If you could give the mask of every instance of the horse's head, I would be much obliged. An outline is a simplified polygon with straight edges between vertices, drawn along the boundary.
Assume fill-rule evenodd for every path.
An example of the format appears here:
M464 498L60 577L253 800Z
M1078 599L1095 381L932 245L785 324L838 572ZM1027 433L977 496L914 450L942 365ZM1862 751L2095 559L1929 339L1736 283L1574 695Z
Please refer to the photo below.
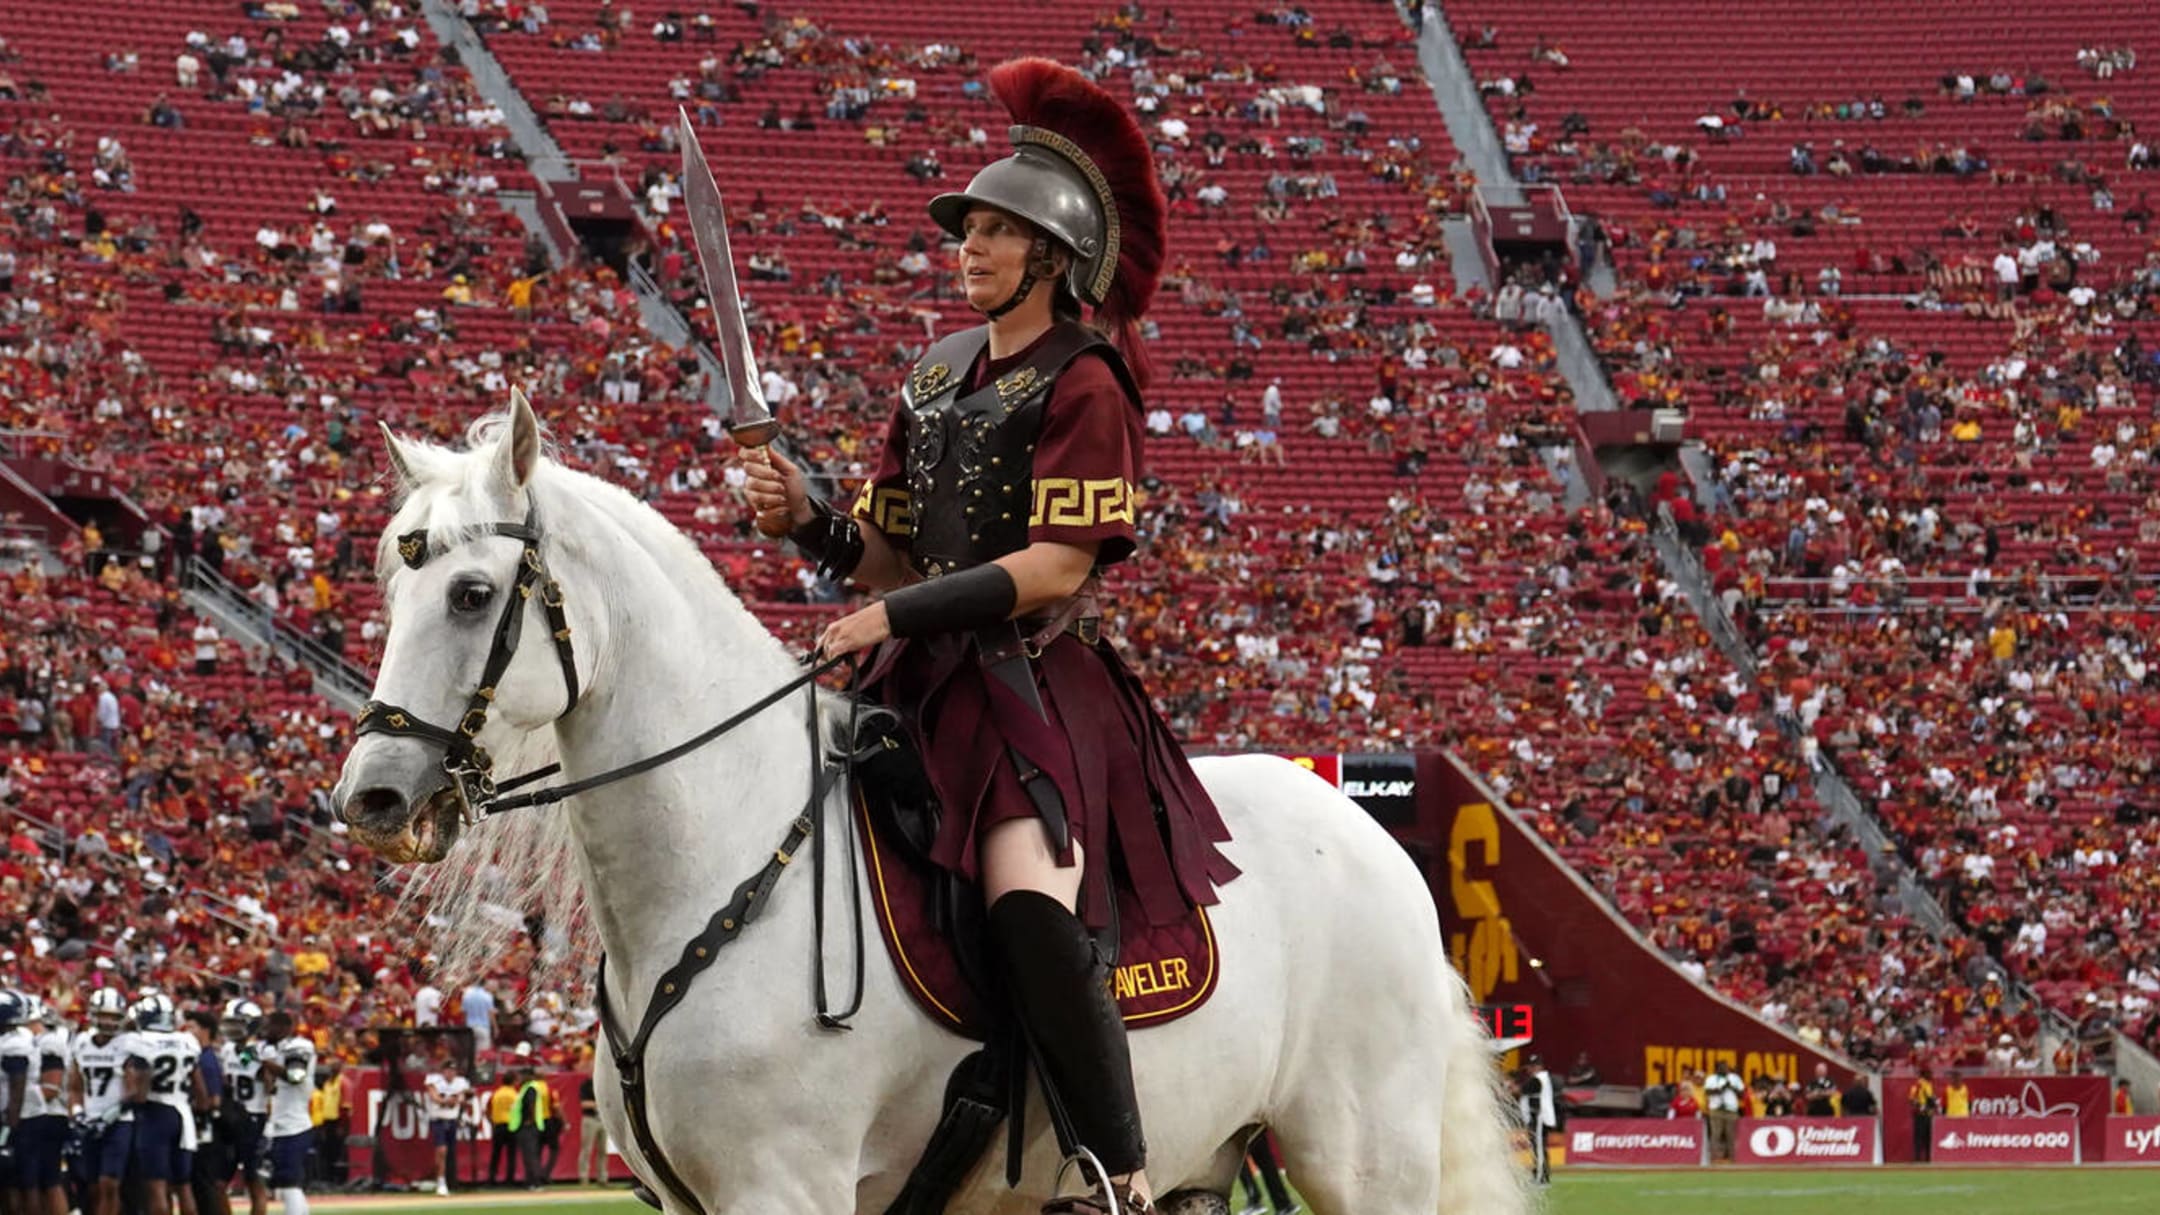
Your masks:
M578 694L577 656L571 641L592 621L573 618L549 571L548 556L559 552L535 507L535 480L568 475L543 461L539 424L522 393L514 393L508 414L489 417L473 427L469 452L409 443L384 430L403 501L380 545L378 567L388 631L379 674L333 797L357 839L393 862L439 862L456 842L474 799L492 788L495 751L530 749L519 744L575 707Z

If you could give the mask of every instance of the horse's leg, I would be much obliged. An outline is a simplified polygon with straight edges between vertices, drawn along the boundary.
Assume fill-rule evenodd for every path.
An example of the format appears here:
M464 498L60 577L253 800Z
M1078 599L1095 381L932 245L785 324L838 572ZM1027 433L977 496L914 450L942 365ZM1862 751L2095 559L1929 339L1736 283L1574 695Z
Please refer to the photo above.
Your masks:
M1411 1051L1395 1061L1334 1059L1340 1070L1327 1077L1311 1077L1274 1121L1287 1178L1319 1215L1362 1215L1368 1211L1423 1215L1440 1210L1440 1100L1434 1080L1444 1064L1437 1051Z

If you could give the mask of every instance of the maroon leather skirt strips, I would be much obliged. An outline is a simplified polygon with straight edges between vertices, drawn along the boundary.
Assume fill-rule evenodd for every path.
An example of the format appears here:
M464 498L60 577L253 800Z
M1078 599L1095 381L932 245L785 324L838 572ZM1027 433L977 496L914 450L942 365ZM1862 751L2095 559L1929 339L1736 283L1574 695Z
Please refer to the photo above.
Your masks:
M1064 633L1032 663L1043 715L981 668L966 637L888 641L871 666L863 694L906 715L914 723L929 778L940 795L944 814L932 854L934 861L973 880L979 879L978 841L987 827L1039 813L1014 769L1014 752L1049 775L1062 796L1071 831L1087 857L1080 914L1092 928L1109 922L1111 882L1129 891L1150 925L1174 924L1193 906L1217 903L1216 889L1239 873L1217 846L1230 838L1222 818L1142 687L1107 642L1090 645Z

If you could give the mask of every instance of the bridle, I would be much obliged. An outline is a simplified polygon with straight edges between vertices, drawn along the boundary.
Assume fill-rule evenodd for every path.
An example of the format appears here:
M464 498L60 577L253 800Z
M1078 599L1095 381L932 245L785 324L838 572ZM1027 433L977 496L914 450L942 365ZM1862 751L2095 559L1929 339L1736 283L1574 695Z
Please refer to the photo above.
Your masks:
M384 733L421 739L444 748L443 766L466 822L524 807L545 805L660 767L711 742L807 686L809 747L813 776L805 805L766 864L743 882L658 981L635 1028L626 1031L610 1006L604 957L595 978L599 1019L616 1067L632 1132L657 1180L691 1211L704 1208L659 1147L648 1118L645 1051L655 1027L685 998L692 981L763 912L780 877L806 842L812 849L816 1023L826 1030L845 1030L863 1004L865 984L861 886L851 879L847 883L852 912L853 982L851 1002L837 1014L830 1010L825 963L825 832L821 830L822 808L835 779L852 785L854 752L844 752L842 764L829 770L824 759L816 680L854 658L810 656L805 672L699 734L653 755L581 780L506 797L509 791L561 771L556 763L497 784L491 755L476 740L521 637L526 604L537 587L565 679L566 705L557 722L578 707L579 687L561 588L545 566L535 512L520 523L499 522L462 529L448 545L432 546L424 529L397 537L398 554L409 568L418 569L431 558L486 536L508 536L524 544L513 584L497 623L481 678L455 728L444 728L396 705L370 700L360 709L355 734ZM852 817L843 812L849 875L857 867ZM849 739L858 734L851 719Z
M468 825L487 813L500 791L493 777L493 757L477 740L484 727L500 681L513 657L522 636L526 604L537 590L551 632L566 689L565 717L578 706L579 682L561 588L547 569L541 550L536 511L529 510L523 523L496 522L460 530L452 544L432 545L424 529L398 536L397 552L408 568L419 570L428 560L487 536L504 536L520 540L523 546L509 593L505 595L483 671L456 725L448 728L430 722L406 708L376 700L365 702L356 718L355 737L378 733L418 738L444 748L443 767ZM502 788L512 788L560 770L552 764L546 769L520 776Z
M579 684L562 590L545 565L536 513L529 511L524 523L497 522L461 529L450 544L431 545L425 530L407 532L396 539L399 556L412 570L473 540L502 535L523 542L517 572L497 623L481 677L454 729L445 728L399 706L372 699L362 706L356 720L355 737L378 733L422 739L444 748L443 767L466 823L521 808L550 805L583 792L650 771L703 747L807 686L811 689L811 742L814 768L822 768L815 681L838 667L855 663L851 655L815 661L805 672L703 732L655 754L574 782L506 797L512 791L560 772L560 764L551 764L497 783L491 755L478 741L501 680L522 637L525 604L537 590L565 681L566 703L558 722L579 704Z

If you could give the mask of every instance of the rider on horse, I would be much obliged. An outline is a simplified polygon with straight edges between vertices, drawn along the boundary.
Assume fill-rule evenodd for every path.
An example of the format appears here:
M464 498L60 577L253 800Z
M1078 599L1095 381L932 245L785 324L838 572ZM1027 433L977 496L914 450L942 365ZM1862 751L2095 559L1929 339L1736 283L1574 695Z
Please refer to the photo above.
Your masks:
M1123 1022L1106 980L1109 963L1089 930L1110 924L1120 890L1150 924L1177 921L1238 872L1217 848L1229 834L1141 685L1100 632L1100 571L1133 553L1147 362L1135 328L1156 289L1164 254L1164 201L1146 138L1129 112L1077 72L1045 60L1019 60L993 70L989 84L1013 115L1015 152L929 204L930 217L959 244L960 292L987 324L936 341L906 380L877 468L846 515L808 496L801 473L781 456L749 464L751 503L762 513L787 509L795 540L829 573L885 593L880 600L828 626L818 644L828 657L878 645L862 688L912 721L943 812L931 859L982 885L992 943L1018 1014L1066 1105L1075 1138L1101 1161L1125 1211L1150 1209L1142 1134ZM1052 1202L1045 1212L1107 1212L1101 1194Z

